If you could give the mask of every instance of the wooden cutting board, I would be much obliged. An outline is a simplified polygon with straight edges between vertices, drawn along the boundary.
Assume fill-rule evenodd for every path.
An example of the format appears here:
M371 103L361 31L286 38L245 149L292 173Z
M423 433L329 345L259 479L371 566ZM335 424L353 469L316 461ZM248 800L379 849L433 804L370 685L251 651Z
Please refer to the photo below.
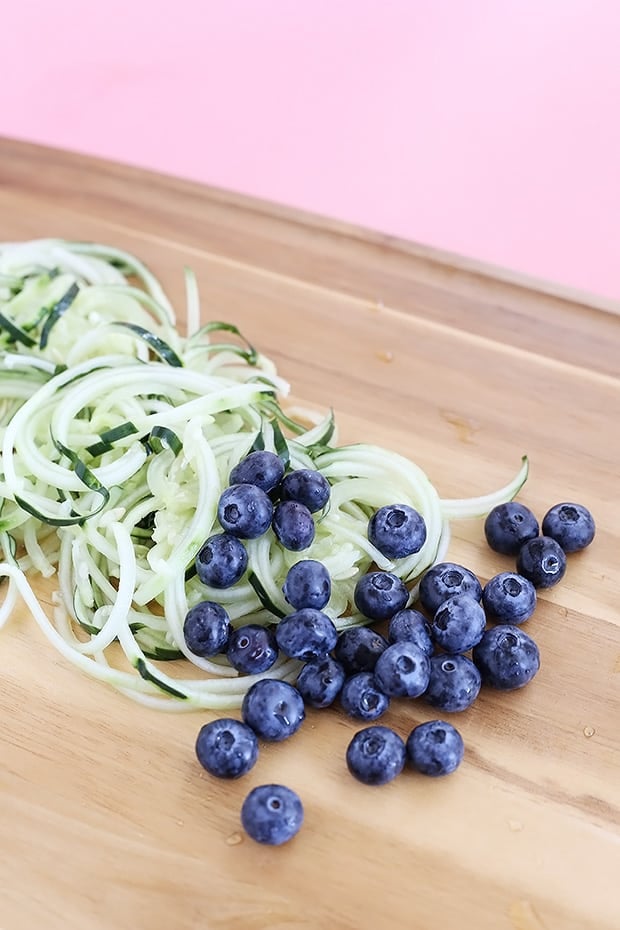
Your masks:
M143 708L66 666L21 607L0 635L0 926L1 930L253 930L295 928L408 928L458 930L616 930L620 925L620 318L618 306L393 239L213 189L83 157L6 141L0 142L0 240L53 236L99 240L131 250L152 266L181 308L184 264L197 271L205 318L229 319L276 362L297 398L321 409L334 405L342 440L379 442L415 458L444 496L468 496L500 487L516 472L523 452L530 456L532 474L519 498L540 516L558 500L577 500L592 508L599 534L588 551L570 556L564 583L544 593L527 630L540 644L543 669L525 690L504 695L486 691L469 711L452 717L466 743L466 760L455 775L437 781L406 772L386 788L364 788L347 774L343 751L358 726L338 710L310 713L302 730L287 743L265 747L253 773L235 783L220 783L203 772L194 758L194 740L208 713L167 715ZM306 824L294 841L280 849L261 847L241 835L238 809L251 786L278 780L298 790L306 807ZM472 567L483 581L513 564L485 547L481 520L456 523L449 557ZM435 716L423 702L395 702L384 721L405 736L416 723ZM54 580L36 586L48 608Z

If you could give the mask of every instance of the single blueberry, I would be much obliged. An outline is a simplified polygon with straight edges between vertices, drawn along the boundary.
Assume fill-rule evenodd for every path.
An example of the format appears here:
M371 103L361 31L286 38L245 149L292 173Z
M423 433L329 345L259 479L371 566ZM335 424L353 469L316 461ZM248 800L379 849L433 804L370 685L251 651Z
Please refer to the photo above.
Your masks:
M382 554L391 559L403 558L420 551L425 543L427 535L426 525L423 516L413 508L405 504L393 504L382 507L374 513L369 522L368 529L368 539Z
M532 511L519 502L511 501L496 506L487 515L484 525L484 531L487 542L491 549L499 553L507 555L516 555L523 544L539 535L539 524Z
M218 505L218 520L225 531L237 537L249 539L257 538L264 534L270 526L273 514L273 504L265 492L253 484L237 484L231 486L223 491L220 497Z
M359 672L347 678L343 685L340 697L342 708L349 716L366 721L377 720L389 707L390 699L380 688L372 672Z
M231 665L240 672L247 674L260 674L271 668L277 659L278 651L275 635L268 629L258 624L246 624L232 631L230 635L226 654Z
M417 697L425 691L428 685L430 673L430 661L428 656L412 642L400 641L389 646L378 659L374 672L375 678L380 689L391 697Z
M354 735L346 751L346 761L348 769L355 778L367 785L383 785L394 779L404 768L406 757L405 744L399 735L390 728L378 724L361 730Z
M320 610L328 603L331 593L331 579L327 568L321 563L312 559L305 559L296 563L289 569L282 589L286 600L296 610L307 607L314 608Z
M473 703L478 696L481 686L481 678L479 670L473 662L465 655L437 655L430 658L430 675L428 687L424 695L425 700L434 708L448 713L464 711Z
M464 753L464 745L460 733L449 723L438 720L433 720L416 726L408 737L406 744L406 752L409 763L417 770L426 775L433 776L441 776L449 774L455 771L461 763Z
M554 505L545 515L542 522L542 532L544 536L553 538L558 542L564 551L568 553L578 551L590 545L595 535L596 529L595 523L591 513L587 508L579 504L565 502Z
M431 623L431 633L435 641L445 652L453 654L466 652L479 642L482 637L486 623L484 609L476 599L468 594L462 594L451 597L440 606L435 614Z
M482 595L482 587L478 579L473 572L461 565L450 562L442 562L434 565L422 577L419 588L419 599L422 606L429 614L434 615L443 602L449 598L458 594L467 594L479 601Z
M315 532L315 525L310 511L304 504L290 500L285 500L277 504L274 510L272 523L274 532L281 545L288 550L298 551L308 548L314 540Z
M338 632L332 620L324 613L313 608L303 608L281 619L276 629L276 641L281 651L290 657L306 661L319 658L330 652L335 646L338 639Z
M486 631L481 640L474 648L472 654L474 662L480 671L483 682L501 690L513 690L524 686L535 676L540 666L539 650L535 642L517 626L499 625Z
M244 800L241 810L241 823L246 833L258 843L277 846L286 842L293 838L301 828L304 817L303 805L298 795L287 787L275 784L269 784L255 787Z
M243 699L241 711L243 720L258 736L267 741L278 742L291 737L300 727L305 717L304 701L299 691L289 683L275 679L264 678L257 681L247 691Z
M208 538L196 556L195 565L198 577L202 583L218 589L232 587L243 575L248 565L248 555L244 545L237 537L229 533L219 533Z
M518 573L530 581L537 588L548 588L560 582L566 571L566 555L560 544L550 537L540 536L525 543L519 551L516 565Z
M525 622L533 614L537 601L536 589L530 580L514 572L502 572L489 580L483 590L482 602L488 617L494 621L500 623L519 624Z
M363 574L356 584L354 591L354 602L359 611L371 620L383 620L391 618L395 613L405 607L409 597L409 593L403 581L395 575L389 572L376 571Z
M254 485L266 492L272 491L281 481L284 475L284 465L279 456L272 452L263 450L259 450L250 453L235 466L230 473L229 480L230 485L246 483Z
M388 646L388 642L381 634L369 627L362 626L347 628L340 633L334 651L335 658L341 663L347 674L354 674L358 672L373 670L380 655Z
M327 504L330 494L330 487L328 482L320 472L310 469L297 469L286 475L281 484L281 500L296 501L306 506L311 513L319 511Z
M429 623L423 614L416 610L407 608L398 612L390 619L388 629L388 638L391 643L403 641L408 641L413 643L430 657L433 653L434 649Z
M190 609L186 615L183 627L184 636L188 649L197 656L206 657L213 656L226 650L231 630L230 620L227 612L220 604L203 600Z
M302 668L297 679L296 686L303 698L306 705L316 708L325 708L332 704L340 692L345 680L345 672L341 664L330 656L323 657L306 662Z
M242 722L231 718L220 718L205 725L200 729L196 743L196 755L202 766L211 774L217 777L233 779L242 776L251 770L258 758L258 740L253 730Z

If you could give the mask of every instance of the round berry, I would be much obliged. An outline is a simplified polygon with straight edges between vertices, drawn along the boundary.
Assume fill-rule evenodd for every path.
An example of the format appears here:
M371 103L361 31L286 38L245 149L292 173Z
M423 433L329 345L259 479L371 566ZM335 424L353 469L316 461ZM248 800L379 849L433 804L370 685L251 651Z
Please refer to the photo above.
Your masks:
M490 548L499 553L507 555L516 555L523 544L539 535L539 524L532 511L519 502L511 501L499 505L493 508L486 518L484 526L485 537Z
M517 572L530 581L537 588L546 588L556 585L564 576L566 569L566 555L560 544L550 537L540 536L524 544L519 551L517 558Z
M298 833L303 823L304 815L302 802L297 794L285 786L274 784L269 784L254 788L243 802L241 810L241 823L247 834L258 843L277 846L289 841Z
M283 547L292 551L298 551L308 548L314 540L315 532L315 525L310 511L304 504L290 500L285 500L277 504L274 510L272 524L275 535Z
M474 648L472 653L473 659L481 674L482 682L501 690L513 690L524 686L535 676L540 666L539 650L535 642L517 626L501 625L487 630L481 640Z
M413 508L405 504L393 504L382 507L374 513L369 522L368 529L368 539L382 554L391 559L403 558L420 551L426 541L427 533L424 518Z
M335 658L341 663L347 674L353 674L364 671L373 671L378 658L388 645L387 641L381 634L369 627L348 627L340 633L334 651Z
M464 753L464 745L460 733L449 723L438 720L423 723L415 727L409 736L406 743L406 752L409 763L418 771L429 776L441 776L449 774L455 771L461 763Z
M313 608L303 608L282 619L275 630L276 641L280 650L288 656L306 661L319 658L330 652L335 647L338 637L338 633L334 624L330 618L322 612Z
M278 651L275 635L265 627L255 624L247 624L236 629L231 632L226 653L228 660L233 667L244 674L260 674L271 668L277 659Z
M366 721L377 720L388 708L391 700L380 688L372 672L359 672L346 679L342 688L340 697L343 710L350 716Z
M292 736L300 727L305 717L304 701L299 691L289 683L275 679L264 678L257 681L247 691L243 699L241 711L243 720L260 738L272 742L282 741Z
M391 618L395 613L405 607L409 597L409 593L403 581L390 572L375 571L364 574L357 582L354 591L354 602L359 611L371 620L383 620Z
M403 609L395 614L389 621L388 632L388 638L391 643L406 641L412 642L426 654L430 656L434 650L429 623L423 614L413 609Z
M224 490L219 500L218 507L218 519L223 529L236 537L250 539L258 538L265 533L271 524L273 512L273 505L265 492L253 484L235 484Z
M486 618L483 608L477 600L468 594L460 594L450 598L441 605L435 614L431 624L431 632L434 640L445 652L453 654L466 652L479 642L482 637L486 623Z
M546 513L542 522L542 533L546 536L555 539L566 553L582 550L590 544L595 536L596 529L594 520L589 510L582 505L566 502L557 504Z
M332 704L340 692L345 680L345 672L341 665L329 655L306 662L300 671L296 685L306 705L316 708L325 708Z
M331 579L327 568L321 563L312 559L305 559L296 563L289 569L282 589L286 600L296 610L308 607L320 610L328 603L331 593Z
M284 465L279 456L269 451L259 450L250 453L233 468L228 479L231 485L244 483L254 485L266 492L273 490L281 481L284 475Z
M258 740L253 730L242 722L231 718L221 718L205 725L200 729L196 743L196 754L200 763L208 772L216 777L234 779L242 776L251 770L258 757Z
M450 562L442 562L434 565L422 577L419 588L419 599L422 606L429 614L434 615L438 609L447 599L458 594L467 594L479 601L482 595L482 587L478 579L472 571L458 564Z
M425 700L433 707L446 713L459 712L466 710L477 699L481 686L481 675L475 664L466 655L441 655L433 656L430 660L430 675L428 687L424 695Z
M430 673L430 661L428 656L413 643L404 641L390 645L380 656L375 667L374 675L380 689L391 697L417 697L425 691L428 685Z
M285 476L281 484L281 500L296 501L306 506L311 513L321 510L328 502L330 494L330 485L320 472L310 469L297 469Z
M502 572L489 580L483 590L482 604L490 619L500 623L519 624L525 622L533 614L537 601L536 589L530 580L514 572Z
M360 731L352 738L346 752L346 761L348 769L355 778L367 785L382 785L389 782L402 772L406 758L405 744L399 735L390 728L375 724Z
M206 657L213 656L227 649L231 629L230 620L227 612L220 604L203 600L190 609L186 615L183 627L184 636L188 649L197 656Z
M212 536L206 541L197 554L195 564L197 575L202 583L215 588L221 589L230 587L240 580L246 570L248 562L248 555L244 545L237 537L229 533L220 533Z

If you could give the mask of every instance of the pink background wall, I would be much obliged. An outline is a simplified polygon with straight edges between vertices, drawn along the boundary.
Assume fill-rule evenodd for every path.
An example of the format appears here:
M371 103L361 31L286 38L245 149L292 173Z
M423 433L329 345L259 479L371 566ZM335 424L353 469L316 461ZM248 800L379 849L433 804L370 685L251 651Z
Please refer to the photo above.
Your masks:
M21 0L3 5L0 68L0 133L92 153L200 180L313 210L613 297L620 297L620 3L616 0L166 0L106 0L100 4L80 0Z

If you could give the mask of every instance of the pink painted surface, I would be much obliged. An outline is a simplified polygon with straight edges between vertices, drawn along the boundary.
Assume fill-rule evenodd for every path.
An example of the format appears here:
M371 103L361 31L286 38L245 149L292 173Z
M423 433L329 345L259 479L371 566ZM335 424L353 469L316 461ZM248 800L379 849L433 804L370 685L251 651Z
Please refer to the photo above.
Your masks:
M109 0L105 2L20 0L3 6L0 69L0 133L95 154L215 184L326 214L609 296L620 298L620 4L615 0L167 0Z

